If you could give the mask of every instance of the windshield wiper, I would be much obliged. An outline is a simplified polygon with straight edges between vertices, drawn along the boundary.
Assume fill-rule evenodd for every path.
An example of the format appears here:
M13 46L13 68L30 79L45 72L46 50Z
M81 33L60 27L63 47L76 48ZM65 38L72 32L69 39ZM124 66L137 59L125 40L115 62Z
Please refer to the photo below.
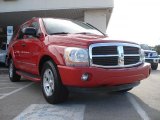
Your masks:
M94 33L86 32L81 32L77 33L74 34L92 34Z
M58 32L56 33L52 33L49 35L53 35L66 34L70 34L66 32Z

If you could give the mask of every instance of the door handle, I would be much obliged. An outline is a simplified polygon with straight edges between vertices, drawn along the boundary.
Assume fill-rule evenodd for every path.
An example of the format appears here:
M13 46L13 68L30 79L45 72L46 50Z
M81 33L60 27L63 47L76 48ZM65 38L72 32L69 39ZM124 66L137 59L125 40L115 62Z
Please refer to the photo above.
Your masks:
M20 45L24 47L27 45L23 43L23 44Z

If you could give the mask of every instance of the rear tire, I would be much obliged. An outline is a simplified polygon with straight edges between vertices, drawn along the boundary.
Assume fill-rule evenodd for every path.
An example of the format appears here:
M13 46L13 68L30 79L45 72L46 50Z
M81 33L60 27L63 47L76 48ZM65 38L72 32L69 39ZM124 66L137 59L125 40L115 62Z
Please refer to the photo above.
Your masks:
M7 57L6 55L5 62L5 66L8 67L7 61Z
M55 104L63 102L68 98L68 91L66 87L62 84L58 73L56 69L56 68L52 62L53 61L47 61L43 66L41 74L42 82L41 80L42 91L45 98L47 102L51 104Z
M9 64L9 77L11 82L16 82L20 81L21 77L21 76L16 73L16 69L14 65L14 63L12 59L10 59Z
M158 66L158 63L153 63L155 64L151 64L152 71L153 70L157 70Z

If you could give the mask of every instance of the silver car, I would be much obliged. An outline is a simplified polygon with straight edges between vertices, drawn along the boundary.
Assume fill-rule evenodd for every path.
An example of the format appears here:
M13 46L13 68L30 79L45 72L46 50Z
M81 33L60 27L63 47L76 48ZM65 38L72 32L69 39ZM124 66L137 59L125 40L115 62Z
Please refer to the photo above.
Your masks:
M7 53L7 48L9 46L5 43L3 43L0 47L0 63L4 63L5 64L6 63Z

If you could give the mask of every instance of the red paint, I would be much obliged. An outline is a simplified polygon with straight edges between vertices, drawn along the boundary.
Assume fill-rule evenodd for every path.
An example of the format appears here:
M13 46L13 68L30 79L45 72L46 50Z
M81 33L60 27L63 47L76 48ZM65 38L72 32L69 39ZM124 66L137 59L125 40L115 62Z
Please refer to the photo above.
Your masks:
M117 85L129 83L132 83L136 81L139 81L148 77L149 75L150 65L148 64L144 64L140 66L136 67L127 68L119 69L107 69L92 67L69 67L65 66L64 57L63 59L64 49L67 47L73 47L88 48L89 45L93 43L103 43L116 42L114 43L125 42L123 41L113 40L109 40L109 38L104 36L92 35L73 34L59 35L48 35L46 32L41 18L35 18L31 20L27 22L26 22L29 27L32 21L34 21L39 23L41 33L39 38L29 38L19 39L18 36L19 32L11 42L9 48L9 52L8 52L12 57L14 61L16 68L25 72L40 76L39 69L39 65L40 61L43 57L44 56L50 56L50 57L54 62L57 66L63 84L68 86L87 87L91 87L109 85ZM81 75L84 73L89 73L89 80L85 82L81 80ZM32 79L32 78L28 76L23 76L31 80L37 81L41 81L40 80L39 78ZM134 43L132 42L126 42L129 43Z
M58 67L63 84L70 86L85 87L92 87L110 85L119 85L128 83L132 83L138 81L139 81L148 77L149 76L150 64L146 63L138 67L129 68L119 69L106 69L93 67L77 68L62 66L58 66ZM89 80L84 82L84 81L81 80L82 73L83 74L85 73L89 73Z

